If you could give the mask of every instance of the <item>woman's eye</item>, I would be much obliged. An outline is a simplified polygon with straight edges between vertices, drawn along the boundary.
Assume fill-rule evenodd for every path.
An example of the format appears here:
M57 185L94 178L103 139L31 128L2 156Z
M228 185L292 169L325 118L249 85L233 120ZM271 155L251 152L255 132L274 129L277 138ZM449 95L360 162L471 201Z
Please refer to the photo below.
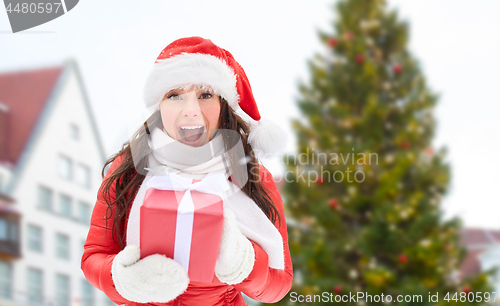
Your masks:
M170 95L166 98L173 100L179 100L182 98L177 94L172 94Z
M212 94L208 93L204 93L199 97L202 99L208 99L212 97Z

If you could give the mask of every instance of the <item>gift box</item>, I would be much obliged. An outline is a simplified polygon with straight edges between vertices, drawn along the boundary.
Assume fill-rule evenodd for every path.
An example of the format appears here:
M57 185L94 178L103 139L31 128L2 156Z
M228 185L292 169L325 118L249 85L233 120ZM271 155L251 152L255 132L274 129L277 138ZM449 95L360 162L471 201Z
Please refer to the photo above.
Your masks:
M141 258L154 254L162 254L173 259L184 267L191 281L209 283L213 283L215 266L218 254L223 224L223 201L220 195L200 191L192 189L172 188L177 190L163 190L155 188L148 188L145 195L140 211L140 238ZM194 180L194 184L200 180Z

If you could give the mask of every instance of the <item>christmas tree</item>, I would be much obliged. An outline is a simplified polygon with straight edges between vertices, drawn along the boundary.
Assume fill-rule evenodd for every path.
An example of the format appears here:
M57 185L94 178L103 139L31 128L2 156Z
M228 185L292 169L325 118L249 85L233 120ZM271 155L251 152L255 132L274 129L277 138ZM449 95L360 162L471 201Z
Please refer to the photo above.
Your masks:
M462 225L460 219L444 220L440 206L441 199L448 191L451 167L445 162L446 148L435 150L431 145L436 123L432 112L440 96L429 89L418 63L407 49L409 24L398 20L397 12L389 10L384 0L340 0L335 7L339 15L330 34L320 30L318 35L326 51L309 61L310 80L300 85L300 95L297 102L303 117L292 122L297 138L297 153L283 158L287 170L282 194L286 204L289 221L289 241L294 267L294 282L291 292L279 303L297 305L302 301L308 305L339 301L344 295L356 295L356 300L341 301L341 305L369 305L391 300L398 305L445 305L482 304L486 297L484 293L493 291L485 273L466 279L457 278L457 274L466 252L459 244L459 231ZM315 301L306 300L314 295L319 295Z

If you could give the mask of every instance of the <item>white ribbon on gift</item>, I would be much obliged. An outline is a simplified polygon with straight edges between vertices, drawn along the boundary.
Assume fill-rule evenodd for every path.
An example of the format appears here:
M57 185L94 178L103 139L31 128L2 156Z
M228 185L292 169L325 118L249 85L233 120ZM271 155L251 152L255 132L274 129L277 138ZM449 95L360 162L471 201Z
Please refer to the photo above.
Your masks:
M225 175L220 173L209 175L198 182L192 184L192 179L186 178L173 173L166 173L166 175L154 175L147 183L147 187L161 190L186 191L183 196L179 204L177 211L177 217L174 248L174 260L180 264L185 269L186 273L189 271L189 262L195 206L190 191L195 190L199 192L216 195L223 199L223 192L230 188Z

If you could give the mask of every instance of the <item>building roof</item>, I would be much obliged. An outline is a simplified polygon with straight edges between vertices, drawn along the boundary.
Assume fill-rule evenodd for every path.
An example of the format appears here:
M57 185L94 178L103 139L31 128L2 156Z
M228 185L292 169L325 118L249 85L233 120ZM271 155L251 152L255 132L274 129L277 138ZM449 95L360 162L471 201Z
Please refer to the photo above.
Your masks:
M481 267L478 255L482 253L492 246L496 244L500 243L500 230L485 229L479 228L463 228L460 234L461 244L467 249L467 253L466 257L462 263L460 270L460 277L463 278L479 273L481 271Z
M85 108L89 117L90 123L103 163L105 162L106 156L84 84L79 68L75 60L69 59L62 65L54 67L13 72L0 72L0 118L2 118L2 109L8 108L8 124L0 124L0 164L15 169L13 176L6 189L6 194L10 195L13 191L24 170L27 161L33 152L33 148L54 107L56 101L69 75L75 73L82 96ZM2 137L2 133L8 137Z
M479 228L464 228L461 232L460 236L461 238L461 244L470 248L482 248L483 246L487 246L496 243L500 243L500 230L496 230Z
M46 104L64 67L60 66L34 70L0 73L0 103L7 107L8 116L7 117L8 121L3 123L0 130L2 142L0 144L0 162L3 164L17 164L27 143Z

